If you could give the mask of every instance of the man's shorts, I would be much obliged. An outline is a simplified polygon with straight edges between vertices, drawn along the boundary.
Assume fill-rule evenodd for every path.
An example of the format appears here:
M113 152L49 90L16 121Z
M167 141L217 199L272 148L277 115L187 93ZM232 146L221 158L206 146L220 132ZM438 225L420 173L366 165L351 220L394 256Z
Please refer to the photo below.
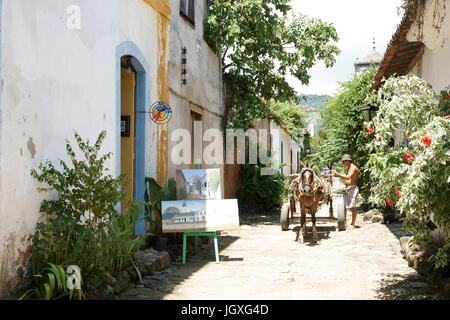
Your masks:
M346 186L343 194L344 206L345 204L346 208L352 208L357 207L357 197L359 192L359 188L355 185L350 185L352 186Z

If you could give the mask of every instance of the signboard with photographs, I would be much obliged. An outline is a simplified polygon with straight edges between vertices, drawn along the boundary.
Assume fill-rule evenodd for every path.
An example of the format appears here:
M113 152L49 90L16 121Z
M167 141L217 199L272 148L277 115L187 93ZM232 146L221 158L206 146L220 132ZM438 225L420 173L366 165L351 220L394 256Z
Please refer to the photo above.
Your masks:
M182 200L206 200L221 199L221 192L220 169L179 169L176 174L177 194L177 199Z
M174 232L197 231L207 231L230 230L239 229L239 216L237 199L227 199L223 200L188 200L166 201L162 202L162 233Z

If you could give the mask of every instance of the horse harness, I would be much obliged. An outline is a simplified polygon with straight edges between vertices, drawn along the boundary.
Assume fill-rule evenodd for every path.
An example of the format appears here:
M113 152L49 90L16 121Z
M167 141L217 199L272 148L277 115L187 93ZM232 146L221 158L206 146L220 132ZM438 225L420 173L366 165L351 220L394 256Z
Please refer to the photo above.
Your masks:
M293 181L293 182L297 180L297 184L299 192L299 196L295 190L294 191L294 196L296 200L300 202L300 198L303 196L304 197L314 197L314 202L316 202L316 198L317 192L321 185L319 181L320 181L316 174L312 168L306 167L307 168L303 168L301 172L299 177ZM311 184L305 183L303 179L304 175L303 174L308 171L313 175L313 181ZM311 192L305 192L304 188L305 186L309 186L311 188Z

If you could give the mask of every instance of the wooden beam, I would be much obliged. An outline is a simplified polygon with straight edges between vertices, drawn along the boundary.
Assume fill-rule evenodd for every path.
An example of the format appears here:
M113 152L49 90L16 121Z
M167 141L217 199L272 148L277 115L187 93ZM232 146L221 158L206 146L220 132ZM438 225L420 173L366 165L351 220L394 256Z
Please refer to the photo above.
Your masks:
M424 53L424 46L422 43L422 46L420 50L419 50L415 56L410 62L407 67L406 72L407 73L409 73L413 68Z
M171 18L171 12L169 4L165 1L161 0L142 0L148 4L155 10L165 17L170 20Z

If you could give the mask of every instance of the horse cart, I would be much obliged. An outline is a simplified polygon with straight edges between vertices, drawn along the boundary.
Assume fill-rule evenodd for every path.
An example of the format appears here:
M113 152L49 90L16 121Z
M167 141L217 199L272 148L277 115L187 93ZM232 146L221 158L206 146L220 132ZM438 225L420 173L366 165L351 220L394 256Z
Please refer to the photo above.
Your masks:
M282 231L289 231L290 222L295 219L300 219L301 224L296 240L298 240L300 231L302 231L302 240L306 233L306 214L310 215L313 223L313 236L314 240L318 240L315 225L316 220L322 220L337 221L338 231L345 230L346 226L343 202L339 201L336 206L336 216L334 216L333 204L332 183L332 174L323 174L320 179L312 169L314 165L302 164L303 168L299 174L293 174L289 176L289 198L288 202L284 203L281 210L280 221ZM329 205L329 215L316 217L315 215L325 203Z

